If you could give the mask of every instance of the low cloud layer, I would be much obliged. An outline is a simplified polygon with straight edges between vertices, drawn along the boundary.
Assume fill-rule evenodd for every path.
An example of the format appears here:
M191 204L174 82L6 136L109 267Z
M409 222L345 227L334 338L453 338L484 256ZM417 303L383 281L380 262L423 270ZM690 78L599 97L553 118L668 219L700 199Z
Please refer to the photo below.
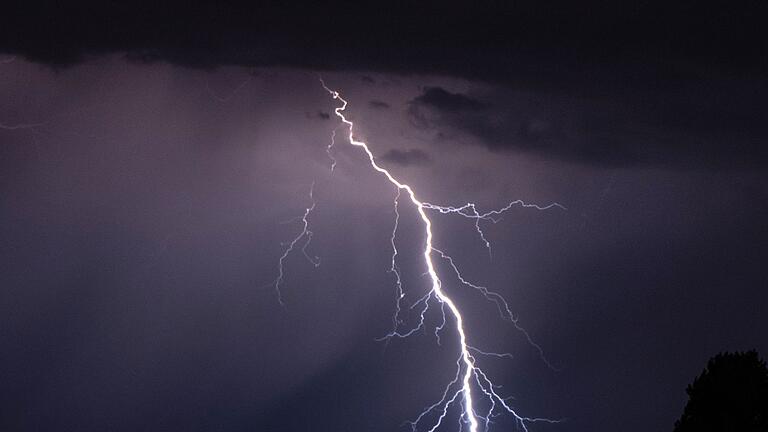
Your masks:
M768 7L762 2L712 2L708 3L649 1L631 7L594 0L583 2L548 2L546 7L536 0L486 3L469 8L462 2L431 1L382 4L363 0L352 5L336 1L318 4L296 0L272 4L170 1L115 3L80 0L63 4L16 2L3 8L4 24L0 30L0 50L49 64L66 65L104 54L124 52L137 61L161 61L206 68L229 64L257 66L289 66L343 70L356 69L438 73L514 82L522 77L546 81L558 76L561 81L597 80L590 68L599 64L610 69L640 61L641 67L632 67L631 76L649 78L659 66L668 71L682 59L694 65L734 65L740 68L765 68L768 43L763 27Z
M425 74L466 78L469 82L493 84L496 94L466 95L438 87L427 88L413 103L422 109L411 113L416 125L438 127L446 138L461 132L475 137L481 145L495 151L513 150L597 165L730 166L768 162L765 101L768 97L768 42L763 25L768 17L768 2L745 2L644 2L631 7L599 1L550 3L528 0L517 2L497 2L467 8L465 4L433 1L397 4L327 2L315 4L292 1L279 5L242 3L234 5L217 2L146 2L118 4L80 0L60 5L18 2L3 9L4 24L0 29L0 52L60 69L118 52L134 62L166 62L193 68L214 69L228 65L256 67L277 66L326 71L355 71L359 80L371 87L386 85L373 77L380 73ZM369 108L386 109L386 102L375 101Z
M466 112L474 112L488 108L488 104L469 97L463 94L457 93L452 93L440 87L426 87L424 92L413 100L414 104L425 106L436 109L443 112L455 113Z
M472 96L436 87L427 88L411 101L409 115L414 126L437 130L438 141L476 144L495 152L522 152L544 157L602 166L657 165L676 167L708 166L718 168L757 166L768 162L768 111L762 109L761 93L752 90L759 87L759 82L735 82L722 77L714 77L671 94L666 91L649 91L643 94L611 95L589 99L571 96L567 92L540 94L499 87ZM703 86L712 86L708 92L698 92Z

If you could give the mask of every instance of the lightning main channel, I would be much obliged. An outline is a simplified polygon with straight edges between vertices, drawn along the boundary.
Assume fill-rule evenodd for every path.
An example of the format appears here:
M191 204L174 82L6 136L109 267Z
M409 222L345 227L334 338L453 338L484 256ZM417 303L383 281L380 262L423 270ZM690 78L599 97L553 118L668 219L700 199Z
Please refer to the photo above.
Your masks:
M481 424L484 432L488 432L491 423L501 410L511 414L521 429L528 432L527 424L536 422L557 423L563 420L520 416L496 391L499 387L494 384L483 370L478 367L473 354L499 358L512 358L511 354L485 351L469 344L464 324L464 319L456 303L444 291L432 257L436 255L447 263L461 284L478 292L487 300L495 304L502 318L513 323L514 327L524 335L528 343L537 350L543 362L553 370L557 370L546 358L542 349L519 323L505 299L499 294L464 278L452 257L433 245L432 220L427 215L427 209L442 214L452 214L474 220L474 226L490 255L492 247L480 225L484 221L498 223L507 211L514 207L530 208L543 211L556 207L566 211L565 206L555 203L544 206L516 200L499 209L481 213L473 202L460 206L444 206L421 201L411 186L400 181L387 170L376 163L374 155L366 143L354 138L354 123L344 116L348 103L338 92L328 87L320 77L321 84L334 100L339 100L342 104L334 109L334 113L349 130L348 139L350 144L363 149L373 169L386 177L389 182L396 187L397 193L394 199L394 224L390 240L392 251L390 272L396 277L396 306L393 318L393 331L376 340L388 342L392 338L405 338L426 327L426 316L430 309L430 302L439 302L439 311L442 315L442 322L433 329L439 346L441 332L447 324L446 307L456 324L456 332L460 350L456 363L455 377L445 386L441 399L427 407L412 421L408 422L413 432L423 430L434 432L440 427L454 404L460 404L459 430L464 431L467 424L470 432L477 432ZM408 311L419 307L419 320L417 325L407 330L398 330L403 322L399 315L403 312L402 302L405 296L400 271L397 265L398 250L396 240L400 217L399 203L403 194L407 196L415 207L423 224L426 239L423 256L432 288L414 303L407 307ZM299 248L307 260L316 267L320 264L319 257L309 255L307 249L314 233L309 229L309 218L316 205L313 182L309 192L311 204L305 208L302 216L291 219L301 221L302 229L287 245L278 262L278 274L273 283L280 304L285 307L280 288L284 280L284 264L291 252ZM337 164L333 151L339 126L332 131L330 142L326 148L332 173ZM431 419L428 428L421 427ZM473 394L473 387L480 392Z
M405 337L422 327L432 296L439 302L443 316L443 323L434 330L439 342L439 332L445 325L445 305L455 321L460 350L455 378L447 385L441 399L433 405L426 407L414 421L409 422L414 432L418 430L420 423L436 411L437 418L427 430L433 432L440 426L447 415L450 406L461 396L462 413L459 420L460 429L467 423L471 432L477 432L482 420L485 432L489 428L495 409L499 406L513 415L523 430L527 431L527 423L540 421L554 423L559 421L519 416L505 399L496 393L495 386L488 377L477 365L472 352L482 355L501 357L512 357L507 353L493 353L480 350L469 344L462 313L452 298L444 291L433 260L434 253L448 261L462 283L479 291L488 299L496 303L503 317L512 321L517 329L523 331L529 342L536 347L547 364L541 349L517 323L505 300L499 295L465 280L450 257L433 246L432 220L427 216L427 209L444 213L452 213L475 220L475 227L490 253L490 245L479 224L482 219L496 223L505 212L516 205L544 210L554 207L566 208L556 203L544 207L517 200L500 209L481 214L472 203L460 207L440 206L421 201L411 186L400 181L387 170L377 164L374 155L366 143L355 139L353 122L344 115L348 103L339 92L328 87L320 77L321 84L333 99L342 103L334 109L335 115L349 128L348 139L350 144L361 148L367 156L371 167L382 175L397 188L397 195L394 202L396 218L391 240L393 251L391 270L397 278L397 309L393 321L396 329L384 338L396 336ZM399 321L400 301L404 296L399 272L395 260L398 252L395 243L399 215L397 206L403 191L415 207L422 222L426 239L423 256L432 289L414 305L424 302L419 326L407 333L399 333L397 329ZM473 382L488 401L490 408L482 415L476 407ZM336 129L334 131L328 153L335 142ZM311 209L309 207L303 218L306 232L306 217ZM293 243L291 247L306 234L302 233ZM332 170L336 161L332 158ZM286 258L288 250L281 260Z
M469 350L461 312L453 301L443 290L432 259L433 243L432 223L425 211L424 203L419 200L411 186L400 182L385 169L379 166L376 162L373 154L365 142L356 140L353 133L354 124L344 116L343 112L347 106L347 101L340 96L339 92L330 89L322 82L323 86L333 98L342 101L342 106L335 108L334 112L342 122L349 126L348 138L351 145L361 147L367 155L373 169L382 174L400 191L405 191L412 202L416 207L419 215L424 225L426 236L426 244L423 254L428 274L431 280L432 286L431 292L435 294L440 301L447 305L455 320L461 349L460 357L465 366L462 381L462 394L464 399L465 415L470 427L470 432L477 432L478 422L474 410L471 382L475 368L474 360Z

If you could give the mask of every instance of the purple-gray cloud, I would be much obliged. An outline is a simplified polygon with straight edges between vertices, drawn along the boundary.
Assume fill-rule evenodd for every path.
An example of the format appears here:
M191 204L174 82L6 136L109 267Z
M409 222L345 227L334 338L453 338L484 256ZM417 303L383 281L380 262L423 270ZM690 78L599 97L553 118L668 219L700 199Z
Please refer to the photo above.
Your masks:
M382 161L391 163L402 166L423 166L431 163L431 159L428 153L420 149L407 149L403 150L399 149L391 149L380 157Z
M761 109L763 94L752 89L760 83L756 81L736 82L713 76L709 82L711 90L703 94L693 90L670 95L667 91L651 90L645 92L641 100L618 98L610 95L600 98L585 99L573 97L566 93L549 92L545 95L499 87L478 97L453 92L437 87L427 88L410 102L409 115L413 124L419 127L436 129L442 139L462 143L478 144L492 151L508 151L533 154L540 157L566 160L598 166L631 166L710 167L720 169L731 169L746 166L761 166L768 162L768 147L762 144L768 140L768 111Z
M384 109L388 109L390 108L390 104L380 100L373 100L369 101L369 106L372 108L380 110Z

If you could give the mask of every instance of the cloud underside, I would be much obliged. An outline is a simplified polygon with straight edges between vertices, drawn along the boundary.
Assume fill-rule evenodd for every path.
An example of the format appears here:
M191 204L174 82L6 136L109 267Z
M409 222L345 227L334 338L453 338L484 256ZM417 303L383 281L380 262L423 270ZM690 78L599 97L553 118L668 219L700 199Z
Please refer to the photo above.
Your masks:
M224 65L285 66L322 70L427 73L462 77L493 84L503 95L522 88L536 95L527 105L506 96L472 97L440 88L427 88L409 107L414 124L438 130L441 139L474 142L494 151L518 151L593 164L616 165L648 164L740 166L768 161L765 101L768 97L768 42L763 25L768 17L768 2L650 2L629 6L619 2L556 2L544 7L536 0L468 6L463 3L429 1L397 4L324 2L320 4L291 1L276 5L257 3L224 4L220 2L111 2L79 1L45 4L21 2L3 8L4 24L0 28L0 51L56 67L65 67L101 55L121 53L134 62L164 61L188 67L213 68ZM387 102L370 101L371 109L389 109ZM370 75L358 75L365 84L376 84Z
M678 99L662 93L645 95L646 101L618 98L599 101L585 101L577 98L559 97L533 98L529 95L509 91L484 95L489 101L440 88L427 88L411 101L408 113L414 127L435 130L435 139L441 145L470 145L481 146L492 152L519 152L549 158L601 166L650 166L736 168L755 166L768 162L768 118L757 97L749 95L749 88L719 88L710 93ZM738 104L716 103L729 101L725 93L740 94Z

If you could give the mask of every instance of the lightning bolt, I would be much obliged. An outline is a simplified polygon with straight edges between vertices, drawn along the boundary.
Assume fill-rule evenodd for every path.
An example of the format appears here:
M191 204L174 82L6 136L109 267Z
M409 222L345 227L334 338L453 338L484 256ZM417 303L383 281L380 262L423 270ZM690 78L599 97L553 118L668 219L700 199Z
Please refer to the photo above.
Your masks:
M303 215L299 218L302 224L302 230L288 243L286 248L280 258L278 264L278 275L273 283L280 305L285 307L280 287L284 280L284 263L292 251L303 241L301 248L302 253L308 261L316 267L320 266L320 258L317 256L310 256L307 249L312 239L313 233L309 228L309 216L316 206L316 202L314 198L314 189L315 183L313 182L310 188L309 196L311 203L304 211ZM291 222L291 220L285 222Z
M505 213L514 207L530 208L542 211L554 208L567 209L558 203L542 206L516 200L499 209L485 212L479 211L474 203L457 206L438 205L420 200L411 186L400 181L386 169L377 164L374 154L365 142L357 140L354 135L354 123L343 114L349 104L338 91L330 89L320 77L321 84L333 99L342 103L333 110L335 114L348 129L347 139L351 145L361 148L368 158L371 168L382 175L395 187L397 192L393 202L395 218L390 241L392 249L390 272L395 276L396 288L396 305L393 320L393 331L376 340L388 341L392 338L405 338L424 328L430 304L437 302L443 321L433 331L439 345L441 332L447 324L446 308L454 323L459 347L455 376L445 387L441 399L427 407L413 420L408 422L413 432L421 430L435 432L443 423L453 405L460 404L459 428L463 431L466 424L470 432L478 432L480 427L487 432L494 418L499 415L496 411L503 410L512 415L519 426L527 432L528 424L537 422L558 423L562 420L522 416L496 391L497 387L477 364L475 355L502 358L512 358L511 354L484 351L469 344L463 316L455 301L444 291L433 258L437 257L447 262L461 284L473 289L495 304L503 318L512 322L538 352L549 368L555 369L546 358L542 349L519 324L505 299L499 294L465 279L452 258L433 244L432 222L427 213L431 211L443 214L452 214L473 220L476 231L490 254L491 245L482 229L481 222L498 223ZM396 240L400 216L399 209L400 201L405 196L416 209L423 225L425 238L423 259L431 284L430 290L410 306L402 304L405 297L401 276L397 263L398 252ZM314 182L310 192L311 204L300 219L302 223L302 231L288 243L279 261L278 276L274 282L280 304L284 305L280 290L284 277L284 262L293 250L301 244L303 254L315 266L319 266L319 259L310 257L306 250L312 238L308 219L316 204L313 197ZM419 316L418 324L410 329L400 330L402 323L401 314L405 308L418 310ZM336 143L337 128L332 131L330 143L326 148L332 172L337 165L331 151ZM482 411L476 398L485 399ZM423 427L431 419L430 425Z
M331 139L329 143L326 148L326 152L328 157L331 162L330 171L333 172L337 163L336 159L334 157L332 152L335 145L335 140L336 136L337 128L334 128L331 134Z

